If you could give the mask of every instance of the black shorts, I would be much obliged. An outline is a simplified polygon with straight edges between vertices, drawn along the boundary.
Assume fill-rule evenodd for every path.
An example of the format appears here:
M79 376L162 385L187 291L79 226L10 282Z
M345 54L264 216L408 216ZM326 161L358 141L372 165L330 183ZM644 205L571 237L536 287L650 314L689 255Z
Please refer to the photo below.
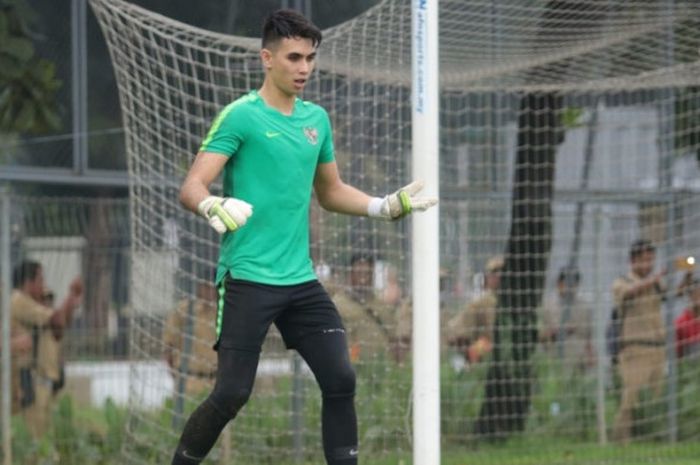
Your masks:
M226 277L221 284L219 308L217 319L217 342L214 349L223 348L259 352L271 323L275 324L282 336L287 348L293 349L303 337L320 332L344 332L342 321L335 305L322 285L316 280L296 285L284 286L268 285Z

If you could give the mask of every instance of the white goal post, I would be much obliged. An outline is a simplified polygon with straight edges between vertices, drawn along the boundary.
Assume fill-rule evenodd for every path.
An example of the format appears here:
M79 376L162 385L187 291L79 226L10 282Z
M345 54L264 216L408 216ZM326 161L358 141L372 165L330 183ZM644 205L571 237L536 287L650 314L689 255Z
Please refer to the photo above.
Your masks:
M440 315L439 282L439 208L435 208L413 217L412 256L412 282L422 284L413 288L413 447L413 460L416 465L440 465ZM412 152L413 178L424 180L426 195L438 197L439 187L439 52L438 0L412 0L412 77Z

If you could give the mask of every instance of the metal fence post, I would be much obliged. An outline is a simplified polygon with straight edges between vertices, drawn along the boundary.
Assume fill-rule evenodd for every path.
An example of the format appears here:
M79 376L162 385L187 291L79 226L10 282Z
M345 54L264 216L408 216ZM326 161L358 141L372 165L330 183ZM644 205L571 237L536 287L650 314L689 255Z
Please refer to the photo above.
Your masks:
M602 211L600 205L595 209L594 220L594 235L595 239L594 246L594 268L595 272L594 287L594 293L596 297L595 306L595 327L596 365L596 411L598 435L598 440L599 444L604 445L608 443L607 434L605 400L605 390L607 383L606 371L607 367L606 334L605 328L609 317L601 298L602 294L602 287L601 283L602 269L601 258L602 236L601 231Z
M2 346L2 356L1 399L2 405L0 410L2 431L3 465L12 465L11 432L10 426L11 412L11 365L10 342L10 294L11 290L10 279L11 269L10 242L10 201L8 191L0 188L0 313L2 322L1 327L2 334L0 339Z
M291 417L293 436L293 457L294 463L300 463L303 461L304 447L304 418L303 414L304 404L304 385L302 376L302 359L297 353L293 353L293 376L292 401L292 412Z

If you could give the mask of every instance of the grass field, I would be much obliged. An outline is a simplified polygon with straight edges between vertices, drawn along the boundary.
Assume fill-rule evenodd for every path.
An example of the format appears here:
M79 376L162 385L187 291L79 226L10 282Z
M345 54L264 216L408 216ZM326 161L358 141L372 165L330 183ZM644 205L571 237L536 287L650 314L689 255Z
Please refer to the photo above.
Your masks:
M678 402L679 443L667 442L665 404L649 407L655 419L637 432L637 441L630 445L598 445L594 419L550 414L549 408L553 400L562 400L562 387L550 370L540 368L526 431L518 436L496 443L481 440L470 433L481 402L483 374L478 368L467 373L457 373L444 366L442 373L442 465L632 465L653 463L667 465L697 465L700 457L700 384L696 367L681 367ZM20 419L15 418L13 442L14 463L25 465L114 465L128 463L143 465L168 463L181 428L173 424L173 405L171 401L158 411L129 411L108 401L102 408L77 408L69 397L63 397L57 407L51 432L39 443L32 441ZM301 461L293 461L294 440L290 425L290 395L293 381L289 378L281 378L257 392L233 426L232 464L267 465L289 464L318 465L322 462L318 421L320 414L320 397L311 377L303 380L305 397L301 413L304 446ZM410 421L407 412L411 373L407 367L381 364L376 366L358 367L358 416L360 424L361 464L366 465L411 465ZM607 408L609 426L616 409L616 399L611 394ZM209 464L219 464L216 448ZM591 413L593 405L583 405Z
M668 465L697 465L700 457L700 444L685 444L672 446L652 445L613 446L601 447L590 445L563 446L559 452L553 453L550 446L543 450L533 443L522 446L505 445L486 448L477 451L459 450L442 451L442 465L477 465L481 464L500 465L577 465L600 464L641 465L653 463ZM410 456L397 456L375 461L368 457L361 463L369 465L411 465Z

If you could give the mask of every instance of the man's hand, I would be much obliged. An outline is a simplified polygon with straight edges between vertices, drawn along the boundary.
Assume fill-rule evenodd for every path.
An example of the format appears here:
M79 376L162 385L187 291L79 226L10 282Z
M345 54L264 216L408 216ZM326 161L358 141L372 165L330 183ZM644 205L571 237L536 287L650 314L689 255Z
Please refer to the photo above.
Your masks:
M393 193L382 198L375 198L371 200L367 210L370 217L377 217L389 220L396 220L402 218L415 211L424 211L438 203L438 198L428 197L415 197L415 194L419 192L423 187L422 181L415 181L410 184L405 186Z
M246 202L235 198L225 198L214 196L208 196L198 204L197 209L200 214L207 219L209 223L219 234L223 234L228 231L231 232L236 230L244 225L252 214L252 206Z
M25 333L14 335L11 336L11 344L10 349L11 351L23 354L31 351L33 344L32 338L29 334Z
M482 336L469 346L467 350L467 354L468 361L472 364L476 363L481 360L484 355L488 353L492 350L492 344L490 340L486 336Z
M74 297L79 299L82 296L83 292L83 283L81 278L79 277L75 277L69 286L69 294Z

